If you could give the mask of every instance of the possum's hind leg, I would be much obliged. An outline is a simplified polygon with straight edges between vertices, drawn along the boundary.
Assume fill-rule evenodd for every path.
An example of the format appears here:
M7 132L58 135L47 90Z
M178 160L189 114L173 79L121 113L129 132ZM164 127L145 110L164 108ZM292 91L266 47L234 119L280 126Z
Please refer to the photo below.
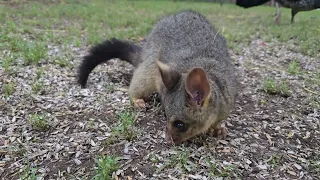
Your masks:
M147 64L147 62L144 62L134 71L132 79L130 85L129 90L129 94L133 101L135 107L141 108L145 107L145 99L150 95L158 89L156 89L155 80L155 67L156 66Z

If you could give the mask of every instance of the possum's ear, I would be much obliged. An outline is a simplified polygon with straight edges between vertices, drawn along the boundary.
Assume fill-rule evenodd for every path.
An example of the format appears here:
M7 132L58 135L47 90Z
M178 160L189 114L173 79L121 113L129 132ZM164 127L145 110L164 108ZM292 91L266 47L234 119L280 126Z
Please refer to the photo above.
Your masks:
M162 81L168 91L170 91L174 89L175 87L179 82L181 78L181 74L176 71L172 69L167 65L163 63L158 60L157 59L156 63L158 67L158 69L160 73Z
M188 73L185 84L185 89L187 93L187 100L189 104L198 109L204 106L207 106L210 98L210 92L211 90L209 82L207 78L206 72L201 68L194 68Z

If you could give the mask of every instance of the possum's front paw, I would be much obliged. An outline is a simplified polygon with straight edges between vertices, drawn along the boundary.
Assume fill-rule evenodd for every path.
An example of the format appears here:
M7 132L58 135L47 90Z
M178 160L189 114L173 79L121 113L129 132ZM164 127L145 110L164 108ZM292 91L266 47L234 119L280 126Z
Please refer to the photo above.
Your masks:
M220 137L224 139L225 137L226 139L228 132L227 134L227 129L224 127L218 126L220 127L210 128L208 132L210 136L216 137Z
M224 127L220 127L215 129L214 128L213 136L215 137L219 137L226 138L228 133L226 128Z
M146 106L146 104L144 100L142 99L135 99L133 100L134 104L134 107L139 108L145 108Z

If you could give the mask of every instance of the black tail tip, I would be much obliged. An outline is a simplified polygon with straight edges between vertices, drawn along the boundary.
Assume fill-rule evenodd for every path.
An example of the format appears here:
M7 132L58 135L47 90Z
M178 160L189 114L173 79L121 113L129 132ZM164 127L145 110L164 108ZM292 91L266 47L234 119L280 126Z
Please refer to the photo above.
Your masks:
M77 82L77 84L79 84L81 89L85 89L86 87L86 83L85 83L78 79Z
M76 84L80 85L81 90L82 89L86 88L86 82L81 79L77 78L76 80Z
M82 89L87 87L86 86L88 76L86 75L85 75L87 71L87 70L82 67L84 66L80 66L80 68L78 70L76 80L77 84L79 84Z

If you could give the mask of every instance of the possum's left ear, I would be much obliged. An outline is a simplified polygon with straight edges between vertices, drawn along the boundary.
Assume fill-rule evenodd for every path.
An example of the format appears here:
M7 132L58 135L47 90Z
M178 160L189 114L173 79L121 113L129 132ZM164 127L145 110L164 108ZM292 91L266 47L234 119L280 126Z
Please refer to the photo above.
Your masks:
M156 63L158 67L161 77L163 83L168 91L170 91L174 89L175 87L179 82L181 78L181 74L171 68L167 65L163 63L158 60L157 59Z

